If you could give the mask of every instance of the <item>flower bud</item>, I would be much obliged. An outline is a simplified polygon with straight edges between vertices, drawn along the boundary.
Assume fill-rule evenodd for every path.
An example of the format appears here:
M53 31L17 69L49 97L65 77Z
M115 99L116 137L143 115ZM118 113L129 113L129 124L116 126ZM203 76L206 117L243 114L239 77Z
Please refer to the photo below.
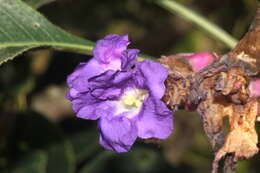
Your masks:
M249 87L249 96L252 97L260 97L260 79L258 78L259 79L255 79L251 81L250 80Z
M214 62L216 58L212 53L206 52L200 52L196 53L189 55L185 57L189 62L192 67L193 71L196 72L200 71L201 70L212 63L213 62Z

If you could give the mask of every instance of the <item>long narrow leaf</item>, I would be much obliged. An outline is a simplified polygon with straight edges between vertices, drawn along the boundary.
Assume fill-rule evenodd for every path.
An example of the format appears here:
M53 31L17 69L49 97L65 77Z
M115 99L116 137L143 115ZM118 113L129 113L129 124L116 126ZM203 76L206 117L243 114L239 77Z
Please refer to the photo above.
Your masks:
M160 6L166 9L172 13L179 15L192 22L202 28L213 36L218 40L222 41L224 43L230 48L235 48L233 47L237 44L237 40L232 37L232 36L222 29L204 17L195 12L190 9L187 8L181 4L173 0L156 0L155 2Z

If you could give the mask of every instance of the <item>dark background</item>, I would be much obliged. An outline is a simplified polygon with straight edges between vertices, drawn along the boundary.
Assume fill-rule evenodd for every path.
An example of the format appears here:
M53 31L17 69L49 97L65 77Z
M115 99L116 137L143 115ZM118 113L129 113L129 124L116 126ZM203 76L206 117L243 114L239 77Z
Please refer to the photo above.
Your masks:
M71 109L69 101L65 100L66 86L66 78L79 62L86 61L92 57L73 53L62 52L41 48L25 53L14 60L4 64L0 68L0 106L1 110L0 121L0 167L2 172L37 172L36 170L49 173L54 172L58 173L73 172L87 173L106 172L120 173L151 172L185 172L194 173L209 172L213 158L213 153L205 135L198 115L194 113L182 112L175 113L174 132L169 139L159 144L146 144L143 140L138 140L129 153L118 154L106 151L98 145L98 133L95 121L90 121L77 119ZM123 34L128 33L131 41L131 47L140 49L142 53L156 57L183 52L211 51L221 54L229 50L225 45L190 22L170 13L157 5L151 0L58 0L40 8L39 11L53 23L73 34L90 40L95 41L110 33ZM183 4L198 12L224 29L237 39L241 38L246 31L254 14L255 6L254 0L178 0ZM259 154L249 161L239 162L237 173L254 173L259 172Z

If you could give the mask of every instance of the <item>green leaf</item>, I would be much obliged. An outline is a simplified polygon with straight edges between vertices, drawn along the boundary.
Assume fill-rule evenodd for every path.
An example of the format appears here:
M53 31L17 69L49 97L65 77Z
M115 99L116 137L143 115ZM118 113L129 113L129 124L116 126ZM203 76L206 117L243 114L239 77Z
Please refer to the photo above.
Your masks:
M0 65L4 62L12 59L18 55L28 50L39 47L49 47L53 48L57 50L68 51L90 55L92 54L91 50L93 49L94 43L90 41L79 38L68 33L57 27L51 23L43 16L35 10L25 3L20 0L0 0L0 21L1 25L0 32ZM140 59L147 59L156 60L153 57L145 55L139 55ZM26 0L26 2L31 3L34 7L37 2L45 2L38 0Z
M46 172L47 160L47 155L46 153L41 151L36 151L38 152L34 152L28 156L24 159L22 161L18 166L11 171L13 173L48 173Z
M160 156L160 152L156 151L156 149L152 149L147 147L142 147L136 146L132 148L130 152L124 153L120 156L115 157L113 161L113 162L109 160L109 164L115 164L117 165L117 169L121 170L121 172L128 173L137 172L142 173L149 172L165 172L162 170L160 170L160 166L162 163L162 159ZM170 171L173 172L175 171Z
M159 152L152 149L141 147L134 146L129 152L125 153L118 154L118 153L111 151L104 151L94 154L91 159L86 161L82 167L79 171L79 173L99 173L108 172L105 170L109 170L111 172L138 173L153 172L159 172L161 163L162 165L162 159Z
M38 8L44 5L55 1L56 0L22 0L27 3L31 6L35 8Z
M16 146L11 148L12 150L14 160L22 160L25 158L30 157L31 153L38 151L44 151L47 155L48 158L46 168L46 173L74 173L75 171L76 161L74 151L71 143L65 136L59 127L42 116L36 113L32 112L28 112L25 114L21 114L17 115L17 119L15 132L13 138L13 144L10 146ZM13 166L20 163L13 162L15 163L11 163L11 166Z
M0 0L0 21L1 25L0 32L0 64L11 59L27 50L38 47L51 47L56 49L61 50L71 51L79 53L90 54L93 46L92 42L79 38L65 32L52 24L44 17L39 13L26 4L20 0Z
M74 149L77 162L80 162L89 157L94 153L98 151L101 148L99 144L98 143L99 134L97 132L96 128L94 129L89 129L85 131L83 131L70 137L70 140L72 144Z
M199 14L192 10L179 3L175 0L157 0L153 2L155 2L160 6L166 9L172 13L175 14L175 13L192 22L197 25L203 29L218 40L223 42L223 43L230 48L234 48L238 41L234 38L228 33L218 26Z
M92 161L84 165L79 172L80 173L97 173L106 172L106 170L104 165L107 161L110 158L116 155L117 154L111 151L104 151L100 153L95 157L94 157Z

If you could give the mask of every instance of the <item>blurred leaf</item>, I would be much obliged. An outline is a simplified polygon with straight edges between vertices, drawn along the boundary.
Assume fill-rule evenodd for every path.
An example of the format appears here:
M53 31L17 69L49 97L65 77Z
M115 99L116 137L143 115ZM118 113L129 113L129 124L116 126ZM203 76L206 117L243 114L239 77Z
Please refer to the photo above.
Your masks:
M176 46L175 45L172 51L171 49L171 53L173 54L177 52L197 52L202 50L215 51L217 52L218 47L214 43L212 39L208 38L206 34L198 30L194 30L184 35L183 37Z
M46 172L47 160L47 154L41 151L38 151L33 153L23 160L12 172L13 173L48 173Z
M15 160L22 160L27 157L33 152L38 150L45 151L48 157L46 172L51 173L75 173L75 157L72 145L65 137L60 129L54 124L50 122L45 118L38 114L34 113L27 113L25 114L21 114L17 116L16 128L12 143L15 147L16 148L15 155L13 156Z
M77 134L71 137L70 139L74 148L76 158L77 162L80 162L92 155L95 152L100 149L100 147L98 143L98 134L93 131L95 130L89 130L89 129L86 131L84 131Z
M56 0L22 0L27 3L31 6L35 8L38 8L44 5L55 1Z
M65 32L59 28L50 23L47 19L20 0L0 0L0 21L1 25L0 32L0 65L5 62L12 59L16 56L30 49L40 47L50 47L59 50L69 51L73 52L86 54L90 55L94 44L90 41L82 39ZM154 60L154 58L149 56L144 55L140 55L141 58L151 59ZM35 0L31 1L34 2Z
M223 42L227 47L232 48L237 44L237 40L234 38L228 33L218 26L207 19L206 17L202 16L191 9L186 7L180 3L176 2L178 1L168 0L156 0L155 2L160 6L163 8L164 8L172 13L179 15L188 20L192 22L197 25L203 29L218 40Z
M120 167L123 172L129 173L136 172L143 173L147 172L151 173L154 172L158 172L159 169L160 171L161 159L159 153L159 152L154 149L152 149L144 147L135 147L137 148L133 148L129 153L125 153L124 156L124 157L119 158L121 162Z
M116 154L115 153L111 151L103 151L94 158L93 159L91 162L85 164L85 166L81 169L79 173L91 173L106 172L105 166L104 165L107 160L108 159L112 156Z
M75 52L80 53L91 54L90 52L92 48L93 43L89 41L78 38L67 33L50 23L49 21L36 11L21 1L19 0L0 0L0 21L1 25L0 32L0 64L15 57L23 52L33 48L46 46L61 50L66 50Z

